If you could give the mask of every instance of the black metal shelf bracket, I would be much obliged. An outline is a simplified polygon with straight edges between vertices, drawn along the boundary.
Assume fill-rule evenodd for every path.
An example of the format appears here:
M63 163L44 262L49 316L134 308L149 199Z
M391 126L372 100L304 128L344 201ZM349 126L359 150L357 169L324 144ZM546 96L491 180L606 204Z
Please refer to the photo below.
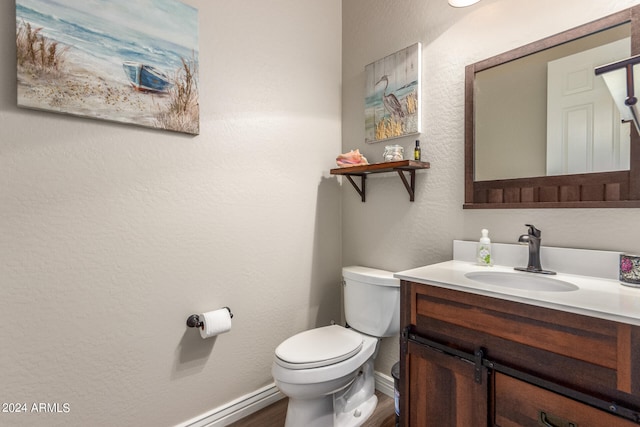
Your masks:
M400 177L410 197L410 201L413 202L415 199L415 169L395 169ZM404 173L405 171L409 173L410 177L410 183Z
M356 184L351 175L345 175L354 188L361 197L361 201L364 202L366 201L366 174L363 174L359 175L361 179L361 183L360 187Z

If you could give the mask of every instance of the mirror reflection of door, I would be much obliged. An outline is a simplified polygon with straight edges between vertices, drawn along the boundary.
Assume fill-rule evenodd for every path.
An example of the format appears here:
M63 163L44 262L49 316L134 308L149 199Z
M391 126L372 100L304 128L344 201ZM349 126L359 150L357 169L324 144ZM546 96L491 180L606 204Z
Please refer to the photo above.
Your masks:
M602 77L594 74L595 67L630 56L630 42L628 38L549 62L547 70L547 175L599 172L629 169L629 150L630 130L629 123L621 123L620 114Z

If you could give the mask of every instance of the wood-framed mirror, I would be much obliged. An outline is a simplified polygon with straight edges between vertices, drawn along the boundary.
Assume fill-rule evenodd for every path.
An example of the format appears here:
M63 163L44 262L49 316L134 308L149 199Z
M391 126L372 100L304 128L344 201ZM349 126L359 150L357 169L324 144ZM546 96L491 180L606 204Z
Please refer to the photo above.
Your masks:
M576 110L571 107L557 108L552 87L559 78L551 77L556 63L563 65L567 56L583 58L583 51L602 51L601 46L616 46L614 52L608 51L603 55L615 55L609 62L640 54L640 5L467 66L465 70L465 208L571 208L640 207L640 136L631 123L622 124L611 109L604 116L614 114L605 131L594 129L594 109L603 109L599 106ZM568 85L570 92L582 92L578 86L599 84L592 65L580 71L570 70L566 73L579 77ZM604 146L616 146L618 151L610 154L595 146L599 140L604 140ZM578 152L578 161L567 160L569 152ZM555 123L557 114L562 117L559 130ZM557 138L561 139L559 148L552 148ZM531 72L541 75L537 84ZM494 94L510 95L505 100ZM559 153L563 157L561 162L554 156ZM611 156L614 160L601 161ZM505 135L505 141L496 142ZM521 139L524 145L515 145ZM564 126L572 126L568 132ZM509 150L515 155L508 157ZM567 132L574 136L566 138Z

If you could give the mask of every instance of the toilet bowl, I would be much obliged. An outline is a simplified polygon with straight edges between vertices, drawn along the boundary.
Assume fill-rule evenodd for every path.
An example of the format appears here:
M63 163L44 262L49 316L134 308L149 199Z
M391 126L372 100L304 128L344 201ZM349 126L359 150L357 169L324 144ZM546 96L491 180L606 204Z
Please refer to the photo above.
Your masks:
M374 362L381 337L397 335L399 331L399 282L391 272L363 267L345 267L343 271L345 300L345 317L352 328L335 325L322 327L302 332L285 340L276 349L271 372L277 386L289 399L285 427L360 427L373 412L377 404L375 393ZM356 324L351 326L350 319Z

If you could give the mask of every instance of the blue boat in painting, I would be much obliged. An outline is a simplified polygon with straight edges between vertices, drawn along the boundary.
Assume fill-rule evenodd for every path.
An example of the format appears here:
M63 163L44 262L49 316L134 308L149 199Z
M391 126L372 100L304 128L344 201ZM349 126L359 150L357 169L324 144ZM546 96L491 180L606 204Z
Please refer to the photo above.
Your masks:
M166 74L154 67L136 62L127 61L123 63L124 71L134 89L138 91L149 92L166 92L172 86Z

